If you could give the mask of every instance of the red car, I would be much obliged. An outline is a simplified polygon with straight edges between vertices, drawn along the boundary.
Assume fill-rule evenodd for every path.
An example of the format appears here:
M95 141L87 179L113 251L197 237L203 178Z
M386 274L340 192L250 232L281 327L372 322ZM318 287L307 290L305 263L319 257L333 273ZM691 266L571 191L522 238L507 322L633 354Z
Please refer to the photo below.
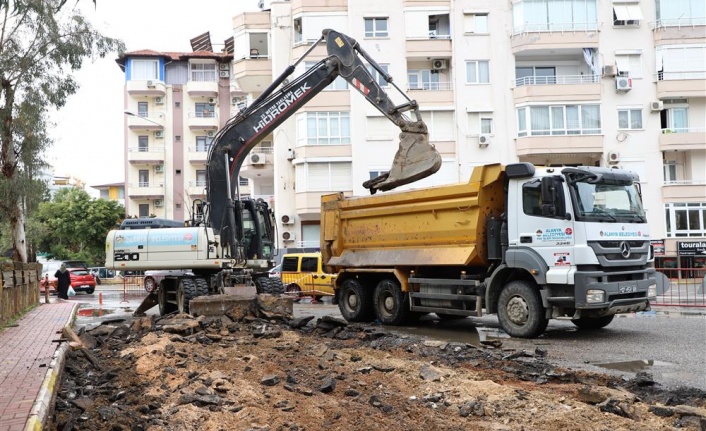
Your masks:
M88 294L94 293L96 284L95 278L86 268L67 268L70 274L71 281L71 285L76 292L84 292ZM56 293L57 284L57 280L54 275L61 265L61 262L51 262L44 264L43 273L42 271L43 276L40 282L40 292L44 293L47 286L49 287L49 292L53 294Z

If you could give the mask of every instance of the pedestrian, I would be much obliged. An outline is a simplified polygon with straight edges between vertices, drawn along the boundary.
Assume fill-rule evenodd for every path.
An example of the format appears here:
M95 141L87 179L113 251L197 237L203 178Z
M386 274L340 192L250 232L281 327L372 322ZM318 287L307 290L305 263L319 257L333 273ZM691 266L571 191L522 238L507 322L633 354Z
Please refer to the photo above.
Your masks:
M57 288L58 298L63 299L69 299L68 295L68 291L70 284L70 274L68 270L67 271L66 266L63 262L60 267L54 275L57 280Z

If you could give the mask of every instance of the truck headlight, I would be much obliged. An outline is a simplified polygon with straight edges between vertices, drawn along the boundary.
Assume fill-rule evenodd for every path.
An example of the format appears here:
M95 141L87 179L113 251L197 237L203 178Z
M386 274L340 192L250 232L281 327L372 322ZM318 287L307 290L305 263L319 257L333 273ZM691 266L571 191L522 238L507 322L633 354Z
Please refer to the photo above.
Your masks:
M648 286L647 293L648 298L655 299L656 299L657 293L657 286L656 284L652 284Z
M586 302L590 304L591 303L600 303L605 302L605 293L603 290L591 289L593 290L588 290L586 294Z

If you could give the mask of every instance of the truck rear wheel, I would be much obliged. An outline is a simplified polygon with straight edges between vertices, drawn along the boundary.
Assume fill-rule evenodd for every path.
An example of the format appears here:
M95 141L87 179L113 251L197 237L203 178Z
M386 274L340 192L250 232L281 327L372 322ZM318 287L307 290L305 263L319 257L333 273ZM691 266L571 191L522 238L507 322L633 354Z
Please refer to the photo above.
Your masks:
M409 303L405 299L406 295L402 292L398 283L388 279L379 282L375 289L373 303L374 301L376 315L382 324L389 325L400 325L408 320L410 310Z
M191 300L199 296L203 286L198 286L195 280L188 278L184 278L179 281L177 289L177 306L180 313L189 314L189 304ZM208 293L207 283L205 294Z
M574 325L581 329L586 330L595 330L603 328L607 326L613 321L614 315L609 315L605 316L592 318L583 318L571 320Z
M340 289L338 300L339 309L342 315L347 321L354 322L366 322L371 321L373 317L372 300L371 292L363 287L359 281L355 279L349 279L344 281Z
M548 322L545 316L545 310L542 305L541 298L538 291L529 282L521 280L512 281L505 285L500 294L498 305L498 314L499 322L503 330L510 336L524 338L533 338L543 333L547 326Z
M174 303L168 302L168 292L166 286L159 287L157 292L158 300L159 312L160 316L164 316L177 310L177 306Z

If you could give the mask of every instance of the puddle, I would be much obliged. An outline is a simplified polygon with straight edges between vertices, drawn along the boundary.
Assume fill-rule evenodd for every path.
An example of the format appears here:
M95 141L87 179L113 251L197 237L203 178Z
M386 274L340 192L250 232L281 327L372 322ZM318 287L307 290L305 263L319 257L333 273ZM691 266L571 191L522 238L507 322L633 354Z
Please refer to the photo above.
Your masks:
M477 332L471 328L470 330L463 328L443 328L427 326L420 326L416 327L398 327L394 328L394 332L401 333L449 342L467 343L477 345L479 344L479 336Z
M115 310L110 309L94 308L87 308L85 309L80 309L77 314L83 317L100 317L114 313Z
M599 363L593 364L603 368L625 372L636 373L650 368L655 365L655 360L636 360L634 361L617 362L609 363Z

